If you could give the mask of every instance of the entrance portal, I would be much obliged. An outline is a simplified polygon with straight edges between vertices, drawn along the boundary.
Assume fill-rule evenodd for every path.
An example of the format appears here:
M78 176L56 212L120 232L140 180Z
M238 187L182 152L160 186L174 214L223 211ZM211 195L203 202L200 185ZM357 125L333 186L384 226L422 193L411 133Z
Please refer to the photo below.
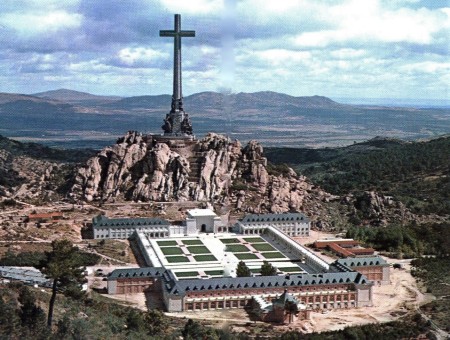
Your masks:
M206 224L202 224L201 227L201 232L206 232Z

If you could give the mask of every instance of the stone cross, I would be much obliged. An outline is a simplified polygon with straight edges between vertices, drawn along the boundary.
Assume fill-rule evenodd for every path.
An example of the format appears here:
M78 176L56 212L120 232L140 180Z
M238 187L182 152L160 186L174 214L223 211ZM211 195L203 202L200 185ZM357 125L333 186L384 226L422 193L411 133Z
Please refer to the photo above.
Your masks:
M181 14L175 14L174 30L160 30L160 37L174 37L174 55L173 78L173 89L172 106L171 113L183 111L182 96L181 56L181 37L195 37L195 31L181 30Z

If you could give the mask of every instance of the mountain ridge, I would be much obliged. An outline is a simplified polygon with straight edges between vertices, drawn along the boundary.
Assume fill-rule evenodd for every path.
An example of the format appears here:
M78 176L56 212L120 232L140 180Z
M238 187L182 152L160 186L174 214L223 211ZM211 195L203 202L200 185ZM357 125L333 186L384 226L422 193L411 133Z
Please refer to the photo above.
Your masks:
M123 97L116 96L112 96L96 95L85 92L77 91L69 89L62 88L60 89L52 90L30 94L33 96L45 99L56 100L65 102L70 103L77 103L97 101L112 101L119 100Z
M444 134L450 132L450 111L445 109L429 109L370 107L342 104L323 96L296 97L280 93L268 91L230 94L209 91L193 94L184 98L184 108L191 118L195 133L199 138L210 132L231 136L244 142L254 139L259 140L266 146L293 146L314 147L347 145L355 141L367 140L376 136L391 136L403 139L427 138ZM105 142L106 138L111 142L126 131L134 130L146 133L160 134L164 117L170 110L171 96L166 94L116 98L102 97L65 89L53 92L53 98L47 98L48 93L40 93L41 97L29 95L0 93L0 133L6 136L29 141L37 141L60 147L66 147L68 143L75 147L100 148L109 144Z

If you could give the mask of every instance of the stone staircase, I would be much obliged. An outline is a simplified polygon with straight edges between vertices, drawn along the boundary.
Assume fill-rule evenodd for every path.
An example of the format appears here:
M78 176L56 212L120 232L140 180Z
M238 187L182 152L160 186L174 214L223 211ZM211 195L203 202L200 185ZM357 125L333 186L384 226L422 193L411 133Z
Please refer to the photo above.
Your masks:
M202 152L193 152L193 155L190 157L188 159L190 166L190 172L188 177L188 181L191 182L195 183L199 183L200 177L201 167L203 160L204 156Z

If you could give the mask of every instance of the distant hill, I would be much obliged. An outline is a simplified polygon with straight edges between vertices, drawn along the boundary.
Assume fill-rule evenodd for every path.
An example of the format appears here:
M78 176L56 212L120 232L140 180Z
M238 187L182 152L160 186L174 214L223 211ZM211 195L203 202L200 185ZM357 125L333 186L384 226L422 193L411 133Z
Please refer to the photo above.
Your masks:
M16 157L23 156L43 160L55 162L63 162L74 163L85 162L88 158L93 156L96 152L96 151L88 149L84 149L70 150L50 148L37 143L23 143L9 139L0 135L0 149L2 152L6 152Z
M203 112L218 112L222 111L226 105L230 106L235 110L246 110L257 109L265 111L269 109L273 109L289 107L302 108L341 109L350 109L352 105L340 104L326 97L319 96L305 97L296 97L274 92L264 91L266 92L246 93L241 93L226 95L215 92L203 92L184 97L185 110L190 113ZM112 109L142 109L161 108L170 109L171 95L149 95L124 98L120 100L102 105Z
M32 96L38 97L40 98L56 100L68 103L77 104L87 103L94 104L96 103L99 104L112 101L116 101L122 98L118 96L105 96L93 95L89 93L76 91L67 89L57 89L59 90L54 90L43 92L33 94Z
M55 101L48 98L44 99L31 95L22 94L8 93L1 93L0 91L0 105L3 104L15 102L20 101L41 102L44 102L49 103Z
M430 138L445 134L450 132L450 109L425 109L352 105L342 104L322 96L299 97L273 92L266 92L225 94L214 92L203 92L184 97L184 108L191 118L195 134L200 138L208 132L214 132L236 138L243 142L253 139L259 140L264 146L305 146L314 147L348 145L352 143L367 140L377 136L407 139ZM0 134L22 140L39 142L54 146L66 148L100 148L109 144L126 131L134 130L146 133L162 133L161 125L166 114L170 111L171 95L136 96L124 98L109 96L98 96L87 93L63 89L29 95L0 93Z

